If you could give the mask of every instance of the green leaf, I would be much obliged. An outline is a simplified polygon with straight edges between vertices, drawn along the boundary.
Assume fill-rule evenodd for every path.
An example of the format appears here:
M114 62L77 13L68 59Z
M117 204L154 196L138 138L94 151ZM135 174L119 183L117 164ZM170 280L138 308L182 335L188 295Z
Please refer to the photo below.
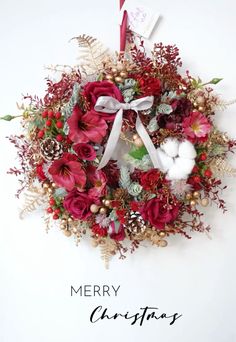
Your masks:
M173 110L172 106L168 104L163 103L161 104L157 107L157 112L161 114L167 114L167 115L173 112Z
M224 79L221 78L214 78L208 83L211 84L217 84L222 80Z
M2 117L0 117L1 120L10 121L14 119L15 118L17 117L15 116L10 115L6 115Z
M157 120L155 116L154 118L151 119L147 127L148 129L151 133L157 130L158 128Z
M127 189L130 185L131 184L130 173L129 169L125 166L121 166L120 169L120 175L119 184L122 188Z
M147 154L148 154L147 150L145 146L143 146L137 149L132 150L134 151L129 152L130 157L131 156L135 159L142 160L143 156Z

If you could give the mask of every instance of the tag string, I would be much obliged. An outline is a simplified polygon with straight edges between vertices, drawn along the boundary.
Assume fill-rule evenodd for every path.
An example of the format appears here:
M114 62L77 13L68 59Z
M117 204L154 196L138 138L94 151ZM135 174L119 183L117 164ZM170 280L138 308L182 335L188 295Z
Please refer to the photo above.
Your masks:
M124 52L125 51L126 43L126 33L128 17L127 11L125 10L123 14L122 22L120 26L120 52ZM121 9L125 1L126 0L120 0L120 9Z

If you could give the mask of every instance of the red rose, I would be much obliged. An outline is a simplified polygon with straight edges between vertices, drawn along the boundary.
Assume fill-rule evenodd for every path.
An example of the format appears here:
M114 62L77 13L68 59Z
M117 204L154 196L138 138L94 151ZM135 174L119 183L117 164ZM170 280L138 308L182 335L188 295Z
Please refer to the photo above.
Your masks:
M154 190L156 188L160 181L160 172L156 169L152 169L146 172L141 175L140 182L142 186L145 190L150 191Z
M96 82L90 82L85 85L84 90L84 95L86 98L90 106L90 109L94 109L95 103L96 105L97 99L101 96L109 96L114 98L121 102L124 100L120 91L113 83L106 81L98 81ZM116 115L103 113L98 112L97 114L101 116L104 119L108 121L113 121L115 116Z
M93 214L90 210L90 206L94 203L95 203L95 200L86 193L82 193L75 189L73 191L69 192L67 196L65 198L63 204L65 209L71 214L73 218L82 220L86 219Z
M141 214L144 220L149 221L152 226L158 229L163 229L165 228L165 224L169 223L173 221L177 218L179 211L179 206L180 205L176 204L171 205L166 203L166 201L161 200L157 198L155 198L146 202L143 207L141 211Z
M75 145L74 144L73 148L77 155L80 159L85 160L91 161L95 159L96 157L96 153L94 149L90 144L84 143L79 143Z
M141 96L152 96L150 95L156 96L160 95L161 89L161 83L159 79L158 78L150 77L151 76L144 77L140 76L136 76L135 79L137 80L140 90Z

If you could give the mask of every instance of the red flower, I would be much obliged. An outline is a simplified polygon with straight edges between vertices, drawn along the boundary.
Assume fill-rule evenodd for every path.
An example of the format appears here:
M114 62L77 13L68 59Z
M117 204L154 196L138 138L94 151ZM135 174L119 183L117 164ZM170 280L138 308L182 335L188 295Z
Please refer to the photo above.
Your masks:
M152 169L142 174L140 179L140 183L145 190L150 191L154 190L160 182L160 172L156 169Z
M96 153L94 149L90 144L84 143L79 143L75 145L74 144L73 148L77 155L80 159L85 160L91 161L95 159L96 157Z
M93 233L102 237L108 236L107 235L107 229L102 227L98 224L94 224L92 227L92 231Z
M89 195L93 196L94 197L98 197L105 196L106 194L106 189L107 179L105 174L102 170L98 170L92 165L90 165L86 170L88 180L93 187L90 189L89 190Z
M65 153L62 158L54 161L49 169L49 172L52 176L54 182L58 185L65 188L66 190L70 191L74 188L77 187L81 189L83 189L86 183L86 175L79 162L78 162L73 159L77 159L76 156L68 153Z
M150 95L156 96L160 95L161 89L161 83L159 79L152 77L146 77L136 76L138 77L134 77L138 82L140 89L141 95L144 96L152 96Z
M206 117L200 112L194 111L196 112L191 112L189 116L185 118L182 124L184 131L187 137L194 139L195 138L203 138L209 133L211 129L211 125Z
M125 221L126 210L124 209L118 209L117 211L116 209L116 214L120 223L123 224L124 224L126 220Z
M90 111L85 114L83 114L78 105L76 105L71 116L67 121L69 128L69 137L73 142L78 143L86 143L90 141L97 143L101 143L102 140L106 134L107 125L104 119L99 116L97 112L93 111Z
M90 207L94 202L95 204L96 200L88 195L88 194L83 192L83 193L80 192L76 189L75 189L69 193L68 194L65 198L63 204L65 209L76 219L84 220L91 216L92 214L93 213L90 211Z
M145 203L141 211L141 214L144 220L149 221L151 225L157 229L161 229L161 230L165 228L165 224L167 224L173 221L177 218L179 211L179 205L178 203L172 204L174 205L167 204L167 202L158 198L153 198Z
M38 164L36 167L36 170L37 176L40 181L43 181L47 179L44 173L43 168L43 163L40 163L42 164Z
M90 106L90 109L94 109L95 103L96 105L97 99L101 96L110 96L116 99L120 102L122 102L123 98L121 93L119 89L112 83L107 81L99 81L95 82L90 82L85 85L84 90L84 95L86 98ZM115 116L115 113L114 115L98 112L100 113L96 113L99 115L104 119L108 121L113 121Z

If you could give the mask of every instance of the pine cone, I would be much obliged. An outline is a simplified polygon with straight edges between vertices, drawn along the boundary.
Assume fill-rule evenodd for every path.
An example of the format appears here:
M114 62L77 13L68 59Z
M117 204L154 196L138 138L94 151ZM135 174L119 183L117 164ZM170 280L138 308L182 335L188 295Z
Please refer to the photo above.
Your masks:
M63 152L63 148L61 144L57 141L55 139L47 138L42 142L40 146L41 150L41 154L43 158L47 161L51 161L57 159L58 159L62 156Z
M126 218L127 220L127 224L124 225L129 234L134 234L143 233L146 229L147 228L145 222L141 216L139 212L131 211L127 214Z
M128 200L129 196L130 197L128 192L127 190L122 188L119 188L115 190L113 194L114 199L117 200L124 200L124 201Z

